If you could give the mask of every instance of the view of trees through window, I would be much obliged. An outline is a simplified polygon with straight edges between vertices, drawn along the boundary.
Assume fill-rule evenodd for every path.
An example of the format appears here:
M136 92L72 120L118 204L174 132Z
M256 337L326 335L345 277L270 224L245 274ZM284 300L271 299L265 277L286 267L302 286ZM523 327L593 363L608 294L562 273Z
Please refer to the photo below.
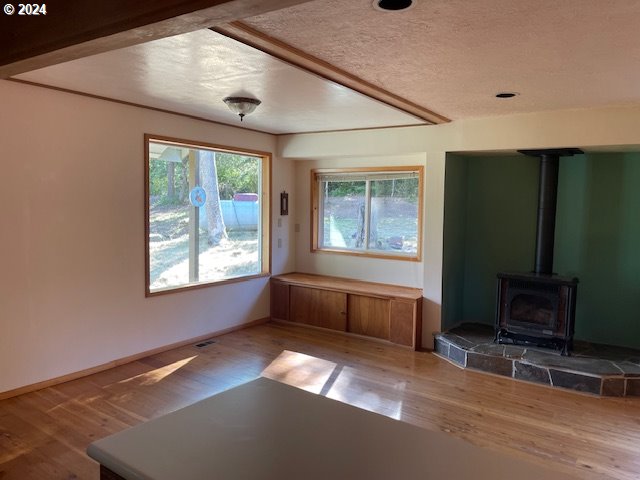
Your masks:
M258 274L263 271L261 260L261 207L262 157L149 141L148 176L148 207L149 291L151 292L201 283L207 283Z
M373 172L365 174L333 173L317 175L320 210L318 247L342 250L375 251L393 255L416 257L418 250L418 229L420 190L420 180L417 172L380 173Z

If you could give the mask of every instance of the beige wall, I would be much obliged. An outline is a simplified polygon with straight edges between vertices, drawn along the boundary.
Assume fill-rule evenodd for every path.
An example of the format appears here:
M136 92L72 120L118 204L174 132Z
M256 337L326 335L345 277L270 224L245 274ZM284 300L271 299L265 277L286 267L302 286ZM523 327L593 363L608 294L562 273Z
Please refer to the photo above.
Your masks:
M563 147L576 145L585 148L607 146L640 146L640 107L617 107L610 108L545 112L455 121L447 124L432 126L421 126L310 134L286 135L278 138L278 149L281 157L299 159L342 158L354 156L369 156L398 155L423 152L461 152L514 150L518 149Z
M440 329L441 321L445 159L447 152L506 151L527 148L580 147L591 150L603 148L617 150L640 145L640 108L607 108L603 109L548 112L458 121L443 125L280 136L278 140L278 149L280 156L297 160L297 202L301 205L295 220L303 226L296 247L296 266L310 273L345 274L359 278L420 286L424 289L423 330L423 347L432 346L432 332ZM354 257L348 260L328 254L313 254L309 253L308 228L308 179L303 178L311 166L349 165L353 162L376 164L395 163L395 158L413 156L426 158L424 244L422 278L414 278L420 272L408 270L402 263L384 260L375 261Z
M268 280L262 279L145 299L144 295L143 133L150 133L269 151L276 149L276 140L273 136L0 80L0 143L2 154L0 200L0 392L74 372L154 348L242 324L268 315ZM273 273L300 270L422 287L425 295L423 346L431 345L431 332L440 328L445 158L447 151L510 150L535 147L640 145L640 108L613 108L609 109L541 113L454 122L446 125L284 136L278 138L273 167ZM425 214L422 263L372 259L309 253L309 169L316 166L425 164ZM283 189L290 192L290 216L279 218L279 194ZM300 224L300 232L293 235L294 223Z
M144 296L143 133L150 133L273 152L277 143L272 136L25 85L0 80L0 142L2 158L0 196L0 392L74 372L137 353L259 319L269 315L268 278L148 298ZM280 228L274 225L273 238L283 238L283 248L273 248L273 272L293 271L294 261L287 217ZM273 159L273 192L292 189L291 160ZM278 202L273 198L274 221L279 217Z
M311 170L317 168L339 168L369 166L412 166L425 164L425 155L406 155L394 157L390 156L382 158L351 158L340 160L325 160L302 162L298 162L295 169L296 189L291 199L296 206L298 214L294 216L296 223L300 224L300 230L296 235L296 264L297 271L347 277L361 280L396 284L421 288L423 283L423 262L367 258L323 252L319 253L311 253L310 249L311 241L311 210L310 206Z

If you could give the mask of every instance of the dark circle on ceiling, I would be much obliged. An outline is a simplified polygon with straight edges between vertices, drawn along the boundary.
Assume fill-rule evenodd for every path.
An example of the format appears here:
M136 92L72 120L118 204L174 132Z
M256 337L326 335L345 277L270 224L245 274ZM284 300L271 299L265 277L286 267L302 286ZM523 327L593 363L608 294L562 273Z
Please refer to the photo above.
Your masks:
M495 95L496 98L512 98L516 96L517 94L518 93L510 92L501 92Z
M407 9L412 6L414 0L375 0L374 4L378 9L388 11L399 11Z

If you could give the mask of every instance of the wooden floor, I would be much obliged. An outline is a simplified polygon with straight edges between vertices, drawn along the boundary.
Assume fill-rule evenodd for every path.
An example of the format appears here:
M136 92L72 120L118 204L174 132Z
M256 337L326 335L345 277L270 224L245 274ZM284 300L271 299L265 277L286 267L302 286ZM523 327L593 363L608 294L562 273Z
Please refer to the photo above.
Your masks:
M432 430L442 430L494 451L501 451L546 465L581 479L640 479L640 399L598 398L541 387L459 369L431 354L332 333L275 324L266 324L218 337L215 344L202 348L183 347L84 378L0 402L0 480L51 479L98 479L98 466L84 454L87 445L94 440L174 410L262 375Z

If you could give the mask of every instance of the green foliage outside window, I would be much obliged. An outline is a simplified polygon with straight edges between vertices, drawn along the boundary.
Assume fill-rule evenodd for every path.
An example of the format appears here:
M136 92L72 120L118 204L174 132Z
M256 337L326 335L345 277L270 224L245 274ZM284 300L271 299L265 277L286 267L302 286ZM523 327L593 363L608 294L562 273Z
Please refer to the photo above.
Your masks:
M259 166L257 162L247 162L247 156L218 152L216 156L216 166L220 198L222 200L232 200L235 193L254 193L258 191L258 172ZM156 197L163 197L159 200L164 204L179 204L184 202L188 193L188 166L186 159L181 163L161 162L149 162L149 179L150 195ZM174 169L174 187L172 196L166 193L170 191L168 183L170 167Z
M371 183L372 195L382 197L396 197L414 201L418 198L418 184L415 179L407 178L402 179L382 180ZM328 182L325 184L327 189L325 195L331 197L356 197L365 195L366 182L360 181L341 181L337 182Z

